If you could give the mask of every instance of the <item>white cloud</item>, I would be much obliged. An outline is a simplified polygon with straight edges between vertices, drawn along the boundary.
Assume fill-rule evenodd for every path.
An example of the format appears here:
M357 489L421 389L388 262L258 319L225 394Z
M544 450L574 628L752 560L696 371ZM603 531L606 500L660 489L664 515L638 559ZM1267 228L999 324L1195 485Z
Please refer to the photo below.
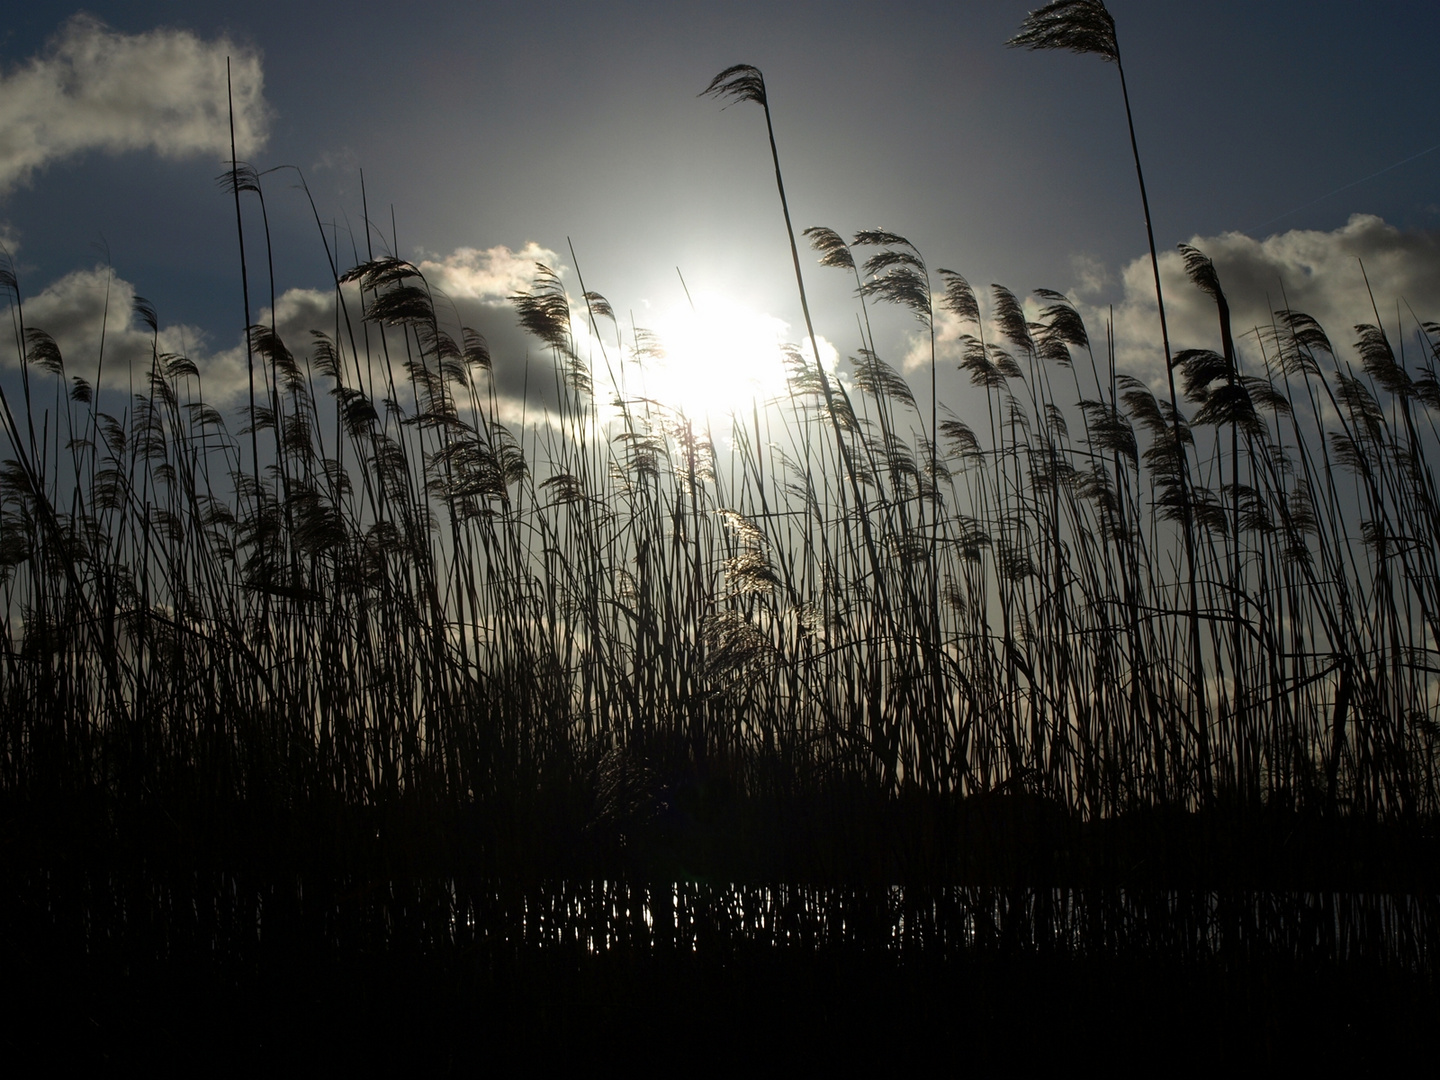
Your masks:
M163 353L189 354L203 345L205 335L194 327L179 325L162 327L156 342L150 329L132 315L136 293L133 286L102 265L92 269L72 272L23 302L23 313L26 329L40 329L52 336L61 351L67 377L79 376L93 385L99 374L105 387L143 390L152 357L152 343ZM12 368L19 362L12 345L0 351L4 366Z
M226 83L226 57L230 57L235 113L236 153L243 158L265 142L268 111L263 95L262 64L257 52L223 37L207 43L188 31L160 29L133 35L116 32L88 14L71 18L40 54L0 76L0 195L52 161L94 148L114 152L148 149L168 158L210 152L227 161L231 155Z
M194 361L200 374L199 394L207 403L223 409L236 407L248 395L249 375L243 339L238 334L229 348L213 349L206 331L186 324L166 324L161 310L158 335L135 314L136 287L103 265L65 275L22 303L25 328L44 331L54 339L61 352L67 380L78 376L104 392L144 392L155 352L184 356ZM335 322L334 293L292 288L276 300L276 328L281 337L297 356L302 356L313 347L312 328L333 334ZM18 354L8 338L0 346L0 368L14 370L18 365ZM0 320L10 324L14 312L0 307ZM258 313L257 322L270 323L268 307Z
M1335 231L1296 230L1258 240L1236 233L1194 238L1189 242L1212 259L1232 312L1232 323L1244 364L1257 371L1262 361L1256 341L1244 337L1253 327L1271 325L1273 311L1287 307L1318 319L1342 355L1355 339L1354 325L1376 322L1370 291L1392 341L1412 336L1416 326L1410 309L1422 320L1440 319L1440 232L1403 232L1374 216L1357 214ZM1115 309L1118 366L1121 370L1158 381L1163 380L1163 364L1152 271L1148 255L1130 262L1122 272L1124 296ZM1186 278L1181 255L1174 250L1159 256L1172 349L1220 347L1215 304ZM1105 308L1082 307L1092 336L1103 343Z
M525 358L528 351L538 355L542 349L522 331L508 297L531 286L537 260L560 270L556 253L531 242L516 252L502 245L484 250L462 248L445 255L424 254L417 263L436 300L436 312L442 328L458 339L462 326L474 328L486 338L494 358L494 377L501 400L516 399L516 416L522 411L518 403L527 385ZM366 335L362 327L357 287L347 284L345 294L349 320L337 309L335 291L292 287L277 298L273 320L277 334L298 359L313 353L314 330L335 338L353 371L354 351L366 354ZM243 340L204 359L196 358L206 382L206 397L216 404L237 404L248 394L247 364ZM269 325L273 319L267 306L254 315L257 324ZM372 354L377 330L369 329ZM349 334L357 335L353 349ZM544 387L546 380L530 380ZM366 378L381 378L376 371Z
M423 257L417 265L431 286L452 299L474 299L493 304L503 304L509 296L528 289L536 275L536 263L543 263L559 272L557 253L532 241L518 252L502 245L485 249L461 248L446 256Z
M51 334L62 352L67 376L79 376L94 384L103 353L103 389L143 389L152 358L152 330L133 314L137 288L104 266L69 273L23 301L24 325ZM500 246L483 251L462 248L448 255L427 257L419 264L436 293L441 324L458 336L460 324L473 326L490 339L502 391L517 392L524 383L523 361L527 349L539 351L520 329L506 298L531 284L535 261L557 262L555 253L532 243L516 252ZM235 407L249 392L249 375L243 338L236 334L227 346L215 349L204 331L188 325L165 325L162 305L158 351L189 356L199 368L204 399L220 408ZM355 286L346 286L350 324L337 311L334 291L292 287L277 298L273 322L280 338L299 359L310 354L314 346L313 330L338 338L348 354L347 327L360 333L359 306ZM15 369L19 359L14 346L0 345L0 367ZM256 324L272 323L268 306L255 313ZM0 307L0 319L10 314Z

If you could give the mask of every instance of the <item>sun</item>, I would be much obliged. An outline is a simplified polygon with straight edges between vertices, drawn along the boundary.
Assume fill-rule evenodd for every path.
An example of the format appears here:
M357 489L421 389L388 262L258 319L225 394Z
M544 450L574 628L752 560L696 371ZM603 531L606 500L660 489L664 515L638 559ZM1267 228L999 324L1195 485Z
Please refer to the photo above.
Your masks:
M749 409L755 401L763 403L786 393L787 357L782 347L789 326L784 320L755 311L718 294L696 294L692 303L663 312L651 327L658 350L639 359L639 378L642 395L691 418L716 417Z

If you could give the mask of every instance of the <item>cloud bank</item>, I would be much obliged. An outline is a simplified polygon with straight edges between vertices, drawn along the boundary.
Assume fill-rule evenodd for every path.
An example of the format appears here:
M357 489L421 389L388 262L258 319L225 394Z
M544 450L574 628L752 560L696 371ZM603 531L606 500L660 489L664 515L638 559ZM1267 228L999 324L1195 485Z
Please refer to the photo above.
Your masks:
M1212 258L1230 303L1243 366L1258 374L1264 361L1251 327L1270 324L1272 310L1287 305L1317 317L1342 355L1349 353L1356 323L1374 322L1366 275L1391 340L1413 339L1416 320L1440 319L1440 233L1402 232L1376 217L1359 215L1335 231L1293 231L1259 240L1235 233L1193 238L1192 243ZM416 262L431 288L442 327L458 339L463 325L486 336L493 359L492 382L508 421L554 404L554 380L545 346L522 330L509 297L530 287L537 261L563 271L556 252L531 243L516 251L503 246L422 255ZM65 358L67 373L93 382L104 331L105 386L111 390L143 387L151 358L152 332L130 313L136 288L104 267L68 274L25 302L25 322L53 334ZM1125 265L1119 279L1123 291L1114 309L1118 369L1163 386L1164 370L1148 256ZM244 342L236 331L224 332L218 344L197 327L165 325L162 302L159 350L187 355L198 364L205 400L223 409L237 409L249 392ZM334 290L291 288L277 299L274 321L280 336L299 359L314 350L313 330L338 338L349 356L351 330L363 355L365 346L357 296L348 294L349 323L337 309ZM1173 348L1219 348L1214 303L1188 281L1178 251L1160 256ZM974 329L943 310L937 313L939 357L953 386L959 354L956 334ZM1109 309L1080 288L1080 308L1098 352L1102 352ZM929 364L928 339L910 336L900 366L913 375ZM584 308L571 310L579 352L599 351L586 329ZM0 345L0 367L15 368L15 348ZM980 290L980 306L988 312L994 306L988 290ZM255 321L269 324L272 314L262 308ZM597 397L608 401L609 389L597 385ZM1032 298L1026 308L1032 319L1038 310ZM602 383L603 366L597 360L595 376Z
M1212 259L1232 311L1232 321L1243 364L1258 372L1263 361L1252 328L1271 325L1273 311L1284 308L1305 312L1320 321L1336 347L1344 353L1356 338L1355 325L1376 322L1375 306L1392 342L1413 337L1417 320L1440 320L1440 232L1404 232L1371 215L1355 214L1344 227L1332 231L1294 230L1259 240L1237 233L1192 238L1190 243ZM1162 382L1164 369L1152 270L1148 255L1131 261L1122 271L1123 297L1115 308L1118 367L1138 376ZM1188 280L1179 251L1169 251L1159 257L1172 349L1220 348L1215 304ZM1106 309L1097 305L1081 305L1093 338L1103 343Z
M216 347L210 334L191 326L166 324L161 303L159 340L133 312L137 288L105 266L69 273L23 301L24 325L50 333L61 351L67 377L79 377L92 384L100 373L104 390L144 390L153 350L187 356L197 364L203 399L220 408L237 408L249 395L249 374L243 338L237 331ZM530 286L537 262L557 265L556 253L532 243L517 251L501 246L483 250L466 248L417 262L431 288L441 326L458 339L461 326L472 327L487 338L494 360L494 377L500 397L518 402L527 387L526 358L531 355L548 372L549 359L541 355L543 348L520 328L508 297ZM316 330L340 341L348 357L351 328L363 354L366 333L355 288L345 290L350 321L338 310L334 289L291 288L276 298L274 314L264 307L253 316L258 324L271 325L297 359L313 352ZM0 368L15 370L19 358L13 344L0 343ZM531 373L530 393L554 384ZM0 319L13 314L0 305ZM373 344L377 330L369 328Z
M230 58L234 100L236 153L243 158L264 144L269 110L263 96L263 73L259 54L224 37L206 42L186 30L159 29L133 35L116 32L91 16L80 14L69 20L41 53L7 72L0 72L0 194L4 194L54 160L97 148L110 152L149 150L168 158L207 153L229 160L230 142L226 84L226 57Z

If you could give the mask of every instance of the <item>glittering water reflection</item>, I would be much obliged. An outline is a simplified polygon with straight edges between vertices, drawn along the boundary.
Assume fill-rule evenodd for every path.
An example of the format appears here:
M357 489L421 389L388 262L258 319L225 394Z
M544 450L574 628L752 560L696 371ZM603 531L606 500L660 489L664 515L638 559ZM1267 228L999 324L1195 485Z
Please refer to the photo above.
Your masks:
M123 946L163 958L179 952L242 957L259 949L300 941L336 950L395 947L418 950L568 950L585 954L660 951L718 954L757 949L857 950L900 957L1015 951L1086 957L1144 956L1177 960L1282 958L1329 963L1358 961L1432 974L1440 896L1379 893L1000 888L976 887L885 888L567 880L523 884L432 879L248 882L231 874L192 874L160 880L104 875L65 878L37 873L24 882L31 916L88 952Z

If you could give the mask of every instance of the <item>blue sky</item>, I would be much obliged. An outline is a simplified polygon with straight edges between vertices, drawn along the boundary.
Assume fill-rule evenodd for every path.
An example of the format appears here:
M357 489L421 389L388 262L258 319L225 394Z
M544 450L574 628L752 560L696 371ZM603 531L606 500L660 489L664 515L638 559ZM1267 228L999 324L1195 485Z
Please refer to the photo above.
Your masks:
M37 2L9 15L0 37L0 178L25 121L19 77L56 59L59 42L82 31L113 43L164 30L192 41L199 56L229 53L261 72L265 138L246 153L257 166L300 165L326 223L362 251L360 173L363 167L371 214L387 237L393 212L400 256L442 262L458 250L540 245L569 266L569 238L590 286L637 316L683 301L678 280L795 324L799 320L760 111L696 98L716 70L743 61L765 71L796 227L890 228L911 237L932 265L957 268L975 283L1067 290L1095 314L1115 303L1141 338L1145 304L1134 268L1146 245L1115 69L1095 57L1005 49L1030 4L1020 3L591 3L511 4L92 3L81 25L72 6ZM1440 126L1432 68L1440 5L1417 2L1113 1L1160 248L1205 239L1223 271L1277 292L1358 254L1383 265L1381 284L1418 308L1437 300L1435 232L1440 228ZM98 263L103 244L118 276L150 300L198 354L232 347L241 330L233 207L213 183L224 155L209 145L109 149L93 115L66 143L67 103L55 103L40 134L42 164L14 176L0 200L0 216L28 297ZM324 289L328 273L307 202L279 173L267 186L279 289ZM819 330L844 350L855 314L843 279L811 269ZM1312 304L1349 319L1321 289ZM1373 215L1386 225L1353 226L1352 214ZM154 92L131 81L116 96ZM180 79L173 64L155 78Z

